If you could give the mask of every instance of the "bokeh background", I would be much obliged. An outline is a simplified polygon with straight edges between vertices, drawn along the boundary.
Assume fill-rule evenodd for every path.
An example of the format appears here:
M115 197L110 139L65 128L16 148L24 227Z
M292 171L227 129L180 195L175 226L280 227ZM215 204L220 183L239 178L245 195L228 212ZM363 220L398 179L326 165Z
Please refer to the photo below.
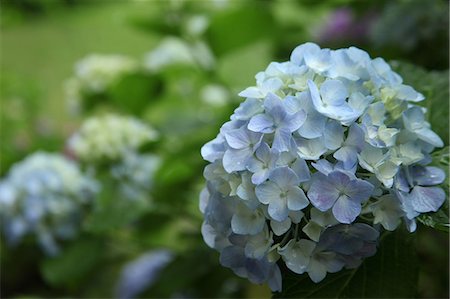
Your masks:
M59 240L60 252L51 256L37 246L34 234L28 234L12 247L2 233L1 242L1 296L5 298L94 297L168 297L177 298L220 297L267 298L272 295L267 287L252 285L219 265L218 254L204 244L200 232L202 217L198 207L198 195L204 182L202 175L205 164L200 155L200 146L215 137L221 125L241 102L236 93L255 83L254 76L272 61L287 61L293 48L309 40L330 48L358 46L374 57L383 56L405 80L434 101L429 107L432 126L448 147L448 114L449 4L446 0L384 1L380 0L290 1L201 0L133 1L105 0L2 0L0 9L0 96L1 110L0 175L5 178L13 165L36 151L59 153L77 162L84 171L95 169L94 175L101 188L80 219L78 234L67 240ZM117 192L120 182L112 180L108 167L118 161L94 162L81 161L69 150L68 141L87 118L111 113L133 117L153 127L159 134L159 138L142 146L138 152L155 155L159 162L144 192L137 201L131 195ZM421 226L416 235L420 270L417 296L423 298L448 298L449 234ZM88 84L97 79L98 85Z

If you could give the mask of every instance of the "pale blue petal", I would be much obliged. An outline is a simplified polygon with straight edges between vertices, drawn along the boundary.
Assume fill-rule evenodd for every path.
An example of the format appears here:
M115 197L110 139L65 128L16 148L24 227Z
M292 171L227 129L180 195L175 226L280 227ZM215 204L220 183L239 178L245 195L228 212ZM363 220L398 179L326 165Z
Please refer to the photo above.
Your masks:
M222 135L218 135L216 138L210 141L204 145L201 149L201 154L203 158L207 161L212 163L213 162L223 157L225 150L225 140Z
M334 166L328 161L324 159L321 159L316 162L311 163L311 164L314 168L320 172L325 175L327 175L334 170Z
M411 201L413 209L420 213L432 212L436 212L441 206L444 202L446 197L445 193L441 188L435 187L427 187L415 186L409 196L408 196Z
M297 149L299 157L306 160L318 160L323 154L327 152L327 149L323 143L323 142L322 138L309 139L305 139L300 137L299 138L295 138L295 141L297 145Z
M266 97L264 101L264 107L267 113L271 114L274 113L274 110L282 108L280 109L283 111L285 111L282 100L279 97L272 93L269 93Z
M311 177L309 168L304 159L299 158L295 160L295 161L290 167L295 173L297 175L299 182L299 183L308 181L310 178Z
M414 166L416 167L412 167L411 172L414 182L418 185L425 186L429 186L441 184L445 179L446 176L444 171L441 169L437 167L430 167Z
M269 176L270 181L272 181L276 183L281 189L287 190L288 187L293 186L298 186L299 184L299 180L296 174L290 168L286 167L278 167L273 170Z
M289 188L287 196L287 205L289 209L290 210L294 211L298 211L303 209L309 205L309 202L303 191L303 190L298 187L294 186Z
M279 269L278 265L274 264L270 272L270 275L268 280L268 284L272 292L281 292L282 288L282 278L280 268Z
M238 94L240 97L253 98L257 99L262 98L266 95L259 89L261 88L256 87L252 86L254 87L249 87L242 91Z
M349 183L350 183L351 179L349 175L348 174L341 171L333 171L328 175L327 179L332 182L337 187L342 188L346 188Z
M314 53L320 51L320 47L317 45L313 43L309 42L307 42L295 48L292 53L290 57L290 61L291 61L297 65L301 65L304 64L304 57L306 52L309 52Z
M248 128L250 131L264 133L270 133L274 132L274 124L273 119L269 115L263 114L259 114L254 116L250 119L249 125L248 123Z
M253 174L251 179L253 184L258 185L262 183L268 179L269 175L271 170L267 168L260 171L256 172Z
M270 221L270 225L275 235L280 236L287 232L291 226L292 223L290 218L287 218L285 221L281 222L276 221L272 220Z
M278 198L271 200L269 204L268 211L269 215L275 220L280 222L285 221L288 216L289 211L287 205L286 199L278 197Z
M432 145L436 147L442 147L445 145L444 144L441 138L434 132L430 129L425 127L421 127L423 128L417 129L413 132L416 133L419 138L420 139L431 144Z
M246 169L247 165L249 159L253 154L252 150L248 149L236 150L238 149L228 149L225 153L223 159L223 166L226 172L230 173L236 171L242 171Z
M327 118L320 114L316 112L311 112L313 113L308 113L308 114L304 123L299 129L298 132L302 137L310 139L321 137L323 133Z
M234 149L243 149L249 147L250 142L248 132L245 128L239 128L241 129L231 130L225 133L225 138L229 146Z
M341 81L337 80L327 80L320 86L320 93L323 103L328 105L335 106L339 106L345 103L345 100L348 96L348 92L346 87Z
M367 181L359 179L357 179L349 182L346 186L345 190L345 194L350 197L353 201L360 203L364 202L366 200L371 196L374 189L373 185Z
M234 112L234 113L231 118L231 119L244 120L248 120L253 116L257 114L264 112L263 103L260 99L248 98L250 99L247 99L242 103L240 105Z
M345 168L348 169L352 168L357 163L358 159L358 153L355 147L351 146L343 146L333 154L333 157L342 162Z
M252 211L247 208L241 206L239 211L232 216L231 223L231 227L233 232L237 234L246 235L254 235L259 233L263 230L265 223L265 216L258 210Z
M301 110L291 115L287 115L285 121L284 120L285 126L283 127L285 127L291 132L293 132L299 129L304 123L306 119L306 114L304 110Z
M291 143L292 138L292 134L291 133L288 129L280 128L275 131L273 144L272 145L273 149L278 150L276 151L282 152L289 151Z
M321 49L318 51L306 51L304 54L304 61L307 66L313 70L317 72L321 73L327 70L331 67L332 67L332 63L330 51L329 49Z
M361 204L352 200L348 197L344 195L340 196L332 208L333 214L335 217L339 222L348 224L353 222L360 213L361 211Z
M345 130L343 126L339 123L335 121L329 121L326 125L323 134L324 140L324 144L327 148L331 150L335 150L337 149L342 145L344 136L344 132Z
M282 191L281 190L275 183L269 181L262 184L263 185L258 185L255 189L255 193L259 201L264 204L269 204L270 201L274 200L274 201L278 200Z
M326 277L327 271L326 266L319 261L319 260L314 259L314 256L310 261L307 270L308 275L311 279L313 282L317 283L321 281Z

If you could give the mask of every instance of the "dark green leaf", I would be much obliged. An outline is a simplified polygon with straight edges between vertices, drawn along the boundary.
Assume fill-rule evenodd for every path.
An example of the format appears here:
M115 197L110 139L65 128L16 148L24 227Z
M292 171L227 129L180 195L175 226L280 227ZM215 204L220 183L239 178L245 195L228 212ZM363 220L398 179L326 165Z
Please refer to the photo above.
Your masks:
M64 251L57 258L49 258L43 261L41 265L41 271L43 276L48 283L55 286L65 286L69 287L78 285L85 279L87 274L92 271L95 266L101 261L101 257L103 253L103 243L101 239L81 239L74 243Z
M102 192L97 199L93 211L89 216L86 222L85 227L86 230L97 233L112 232L138 219L139 217L150 209L150 201L145 198L141 198L131 199L123 196L116 186L110 185L103 188Z
M328 274L326 278L321 282L317 284L312 282L306 274L302 275L298 275L286 270L283 275L283 293L274 293L274 298L413 298L416 294L416 286L418 277L417 256L415 248L415 236L400 230L392 233L387 232L383 236L377 252L375 256L367 258L359 268L352 270L346 270L333 274Z

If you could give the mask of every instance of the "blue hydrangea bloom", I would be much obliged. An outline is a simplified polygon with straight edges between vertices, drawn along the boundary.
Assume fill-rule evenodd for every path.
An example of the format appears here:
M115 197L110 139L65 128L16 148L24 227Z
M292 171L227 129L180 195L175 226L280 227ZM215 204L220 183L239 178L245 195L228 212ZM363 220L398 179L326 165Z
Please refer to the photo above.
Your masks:
M134 260L126 264L123 269L118 283L116 292L118 298L125 299L135 298L146 289L150 288L157 280L160 273L174 258L172 251L161 249L144 253Z
M429 166L433 149L444 144L425 120L425 109L415 105L425 97L410 86L402 84L402 78L381 58L371 59L367 53L354 47L335 50L323 49L312 43L306 43L295 48L288 62L271 62L265 71L256 74L256 85L247 88L238 95L246 98L222 127L216 138L205 145L201 151L203 158L210 163L205 169L206 187L201 193L200 207L205 220L202 226L202 233L206 243L221 253L220 262L238 275L256 283L268 283L272 290L278 291L282 288L278 265L283 262L288 269L300 275L307 275L315 282L320 282L329 273L360 266L364 258L375 254L380 234L384 230L394 230L403 223L411 232L416 229L416 219L420 214L437 211L445 200L445 193L438 185L444 181L445 175L441 169Z
M0 181L0 213L2 226L7 242L12 245L18 244L25 235L33 235L46 254L51 255L57 255L60 249L57 241L73 238L76 234L80 224L83 207L91 201L98 189L98 184L91 178L81 172L77 164L61 155L42 152L38 152L29 156L24 160L14 165L6 177Z

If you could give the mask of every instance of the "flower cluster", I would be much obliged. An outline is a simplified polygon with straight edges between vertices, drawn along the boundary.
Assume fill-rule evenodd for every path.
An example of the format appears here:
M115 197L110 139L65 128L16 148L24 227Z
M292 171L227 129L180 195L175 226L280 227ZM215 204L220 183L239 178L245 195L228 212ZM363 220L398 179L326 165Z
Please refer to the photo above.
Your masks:
M108 55L92 54L77 62L75 66L75 75L66 82L65 89L67 101L71 109L76 111L80 109L80 103L83 96L87 94L89 95L103 93L112 85L116 83L123 75L131 73L140 68L138 62L131 58L123 55L114 54Z
M96 182L83 174L75 163L60 155L42 152L37 152L18 164L14 165L6 178L0 182L0 212L3 230L8 242L13 245L18 243L26 234L34 234L45 252L50 255L58 254L59 249L57 239L68 239L74 236L78 229L83 205L88 203L96 193L98 188Z
M118 182L118 186L122 194L129 199L137 199L144 198L150 189L154 174L160 164L160 158L154 155L140 153L139 148L146 143L153 141L157 138L157 133L152 127L135 118L110 114L89 118L82 125L79 131L72 136L68 143L68 150L78 159L84 162L89 162L91 167L97 170L102 166L107 165L112 179Z
M167 37L161 41L159 45L145 56L144 61L144 67L152 72L158 72L163 70L172 66L188 66L193 67L198 66L207 70L212 69L215 63L215 59L209 47L203 42L199 40L192 43L189 43L180 38L174 37Z
M375 254L381 226L388 230L395 230L403 220L411 232L416 228L415 218L421 213L436 211L445 201L445 192L437 186L444 180L444 172L438 168L429 166L431 150L444 144L431 129L424 115L425 109L415 105L425 97L410 86L402 84L402 78L381 58L371 59L365 51L353 47L337 50L323 49L310 42L297 47L292 53L289 61L281 63L272 62L265 71L256 74L256 86L247 88L238 95L247 99L234 111L230 121L223 125L217 137L202 147L202 157L211 163L203 170L208 186L201 192L200 207L205 219L202 228L203 239L211 247L219 251L221 264L234 270L236 274L255 283L267 282L273 290L281 290L281 274L277 262L284 262L287 268L298 274L307 273L315 283L325 278L327 272L333 273L345 268L356 268L367 257Z
M138 68L138 63L131 58L121 55L114 54L112 55L105 55L93 54L84 58L78 62L75 67L75 77L84 91L91 92L102 92L111 84L122 75L133 71Z
M71 152L79 159L83 161L98 162L116 160L120 160L129 152L136 151L140 146L157 138L157 133L152 127L135 118L111 114L106 114L100 116L92 117L85 120L78 132L73 135L68 142L68 146Z

